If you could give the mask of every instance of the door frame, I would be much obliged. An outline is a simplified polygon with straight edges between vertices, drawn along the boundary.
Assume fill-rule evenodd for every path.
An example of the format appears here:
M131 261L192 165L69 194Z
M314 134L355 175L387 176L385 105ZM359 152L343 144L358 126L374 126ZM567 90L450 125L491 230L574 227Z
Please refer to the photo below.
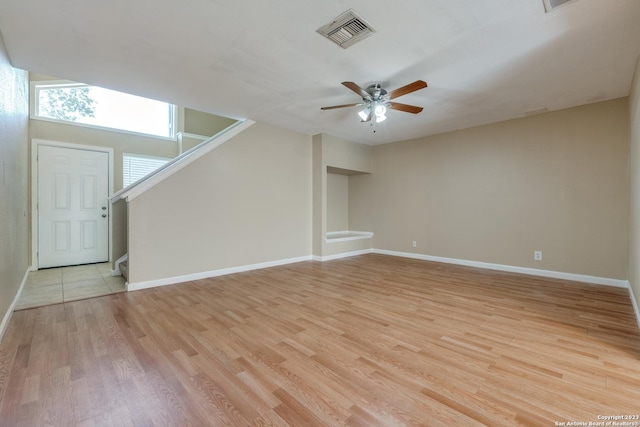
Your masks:
M114 193L114 149L112 148L78 144L40 139L31 139L31 146L31 241L32 255L31 270L39 270L39 258L38 253L39 249L38 200L38 148L41 146L49 146L57 148L61 148L102 152L108 154L108 198ZM112 239L113 231L112 216L110 213L108 220L108 256L109 262L112 262Z

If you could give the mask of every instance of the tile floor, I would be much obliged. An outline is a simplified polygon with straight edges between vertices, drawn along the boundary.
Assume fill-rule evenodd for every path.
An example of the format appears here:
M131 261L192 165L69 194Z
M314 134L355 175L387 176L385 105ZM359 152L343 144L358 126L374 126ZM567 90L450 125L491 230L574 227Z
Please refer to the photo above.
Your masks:
M111 263L87 265L46 269L30 272L16 308L18 310L106 295L125 291L125 279L121 276L111 276Z

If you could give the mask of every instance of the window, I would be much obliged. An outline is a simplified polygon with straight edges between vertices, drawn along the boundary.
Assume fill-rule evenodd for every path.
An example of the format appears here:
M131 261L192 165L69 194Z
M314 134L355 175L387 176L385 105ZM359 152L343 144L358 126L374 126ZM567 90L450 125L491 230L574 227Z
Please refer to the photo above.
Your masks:
M32 117L87 126L115 129L122 131L145 134L166 138L174 138L175 106L167 103L93 86L70 82L35 82L32 91L34 93Z
M164 165L172 159L157 157L138 155L125 153L123 155L123 189L140 179L153 172Z

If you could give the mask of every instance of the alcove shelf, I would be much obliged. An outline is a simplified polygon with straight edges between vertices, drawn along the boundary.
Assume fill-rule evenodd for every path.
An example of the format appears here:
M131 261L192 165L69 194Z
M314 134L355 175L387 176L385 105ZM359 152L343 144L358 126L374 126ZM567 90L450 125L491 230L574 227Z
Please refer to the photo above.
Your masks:
M375 235L371 232L351 231L334 231L332 232L327 232L326 234L325 243L334 243L348 241L366 239L371 239Z

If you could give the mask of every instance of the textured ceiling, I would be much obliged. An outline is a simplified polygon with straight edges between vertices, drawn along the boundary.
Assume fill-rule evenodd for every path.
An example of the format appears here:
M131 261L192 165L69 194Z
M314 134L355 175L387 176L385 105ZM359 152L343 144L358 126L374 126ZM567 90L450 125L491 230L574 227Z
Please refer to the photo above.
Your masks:
M371 144L386 143L524 116L526 112L543 108L554 110L628 95L635 62L640 52L640 0L577 0L546 14L541 0L400 0L391 2L378 0L294 0L241 2L236 0L0 0L0 27L10 58L16 67L150 97L233 118L248 118L308 134L327 133L350 140ZM425 107L422 113L415 115L391 110L374 135L370 126L359 122L357 108L321 111L322 106L359 102L358 96L341 85L341 81L353 81L364 87L375 82L390 90L419 79L428 81L429 87L396 100ZM350 7L373 26L377 33L344 50L315 32Z

